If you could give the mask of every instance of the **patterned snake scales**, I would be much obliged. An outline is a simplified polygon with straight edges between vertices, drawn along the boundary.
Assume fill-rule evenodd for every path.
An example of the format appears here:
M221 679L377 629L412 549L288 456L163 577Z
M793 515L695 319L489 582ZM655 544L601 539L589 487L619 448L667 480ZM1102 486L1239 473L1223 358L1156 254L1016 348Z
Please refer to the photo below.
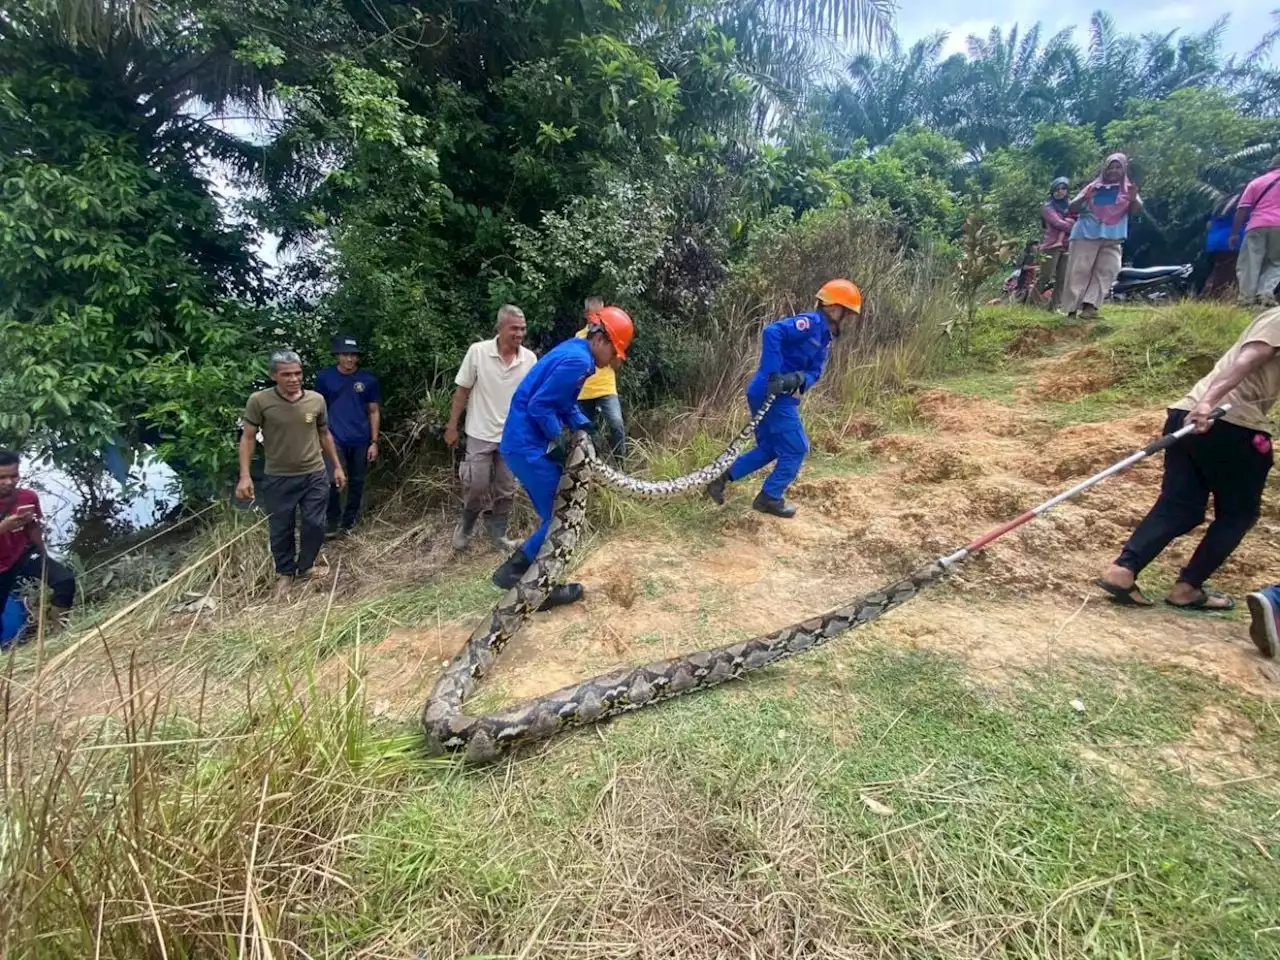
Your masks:
M657 481L634 479L599 461L587 435L578 431L572 438L548 536L536 558L519 583L509 590L444 670L427 699L422 716L429 747L434 753L465 751L467 760L488 761L516 746L547 738L564 730L639 709L684 694L711 687L823 645L847 631L875 619L937 582L946 572L950 563L938 560L895 583L852 600L848 604L764 636L635 667L620 667L610 672L482 716L464 715L462 706L508 642L564 576L583 530L588 485L592 479L637 497L659 499L702 489L729 467L771 405L769 400L712 464L680 478Z

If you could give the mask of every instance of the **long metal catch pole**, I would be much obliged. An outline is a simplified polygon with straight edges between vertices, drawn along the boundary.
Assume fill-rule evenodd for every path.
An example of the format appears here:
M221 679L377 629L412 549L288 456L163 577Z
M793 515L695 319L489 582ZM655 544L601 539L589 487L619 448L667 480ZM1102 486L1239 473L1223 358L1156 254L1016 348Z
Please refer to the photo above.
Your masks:
M1122 460L1065 491L1045 501L1013 519L982 535L951 555L940 559L941 566L949 568L963 561L999 538L1063 502L1074 497L1103 480L1126 470L1141 461L1171 446L1183 437L1193 432L1195 428L1194 424L1188 423L1181 428L1154 441ZM1211 411L1210 420L1217 420L1231 408L1231 404L1224 404Z
M950 555L935 560L898 581L854 599L840 607L758 637L639 666L625 666L529 700L480 716L464 715L461 708L479 678L496 657L511 632L500 605L447 667L424 706L423 721L431 751L464 751L468 759L482 761L495 758L510 748L551 737L565 730L643 708L685 694L707 689L820 647L849 630L864 625L897 608L943 578L948 570L1004 535L1068 499L1168 447L1195 429L1189 424L1145 446L1123 460L989 532ZM573 505L561 490L557 516L568 515ZM541 602L544 592L522 601L529 610ZM1227 411L1225 406L1210 414L1215 420ZM579 489L576 504L579 511L585 494Z

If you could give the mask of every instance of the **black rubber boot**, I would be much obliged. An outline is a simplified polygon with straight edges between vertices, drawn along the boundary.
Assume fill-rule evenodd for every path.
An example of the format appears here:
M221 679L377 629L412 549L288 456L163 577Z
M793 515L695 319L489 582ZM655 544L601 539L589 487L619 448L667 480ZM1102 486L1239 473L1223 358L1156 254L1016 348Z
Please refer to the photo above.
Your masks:
M518 583L531 564L521 549L517 549L492 575L491 580L498 587L505 590L510 589Z
M452 545L455 550L465 549L472 534L479 515L474 511L464 510L453 537Z
M730 480L727 470L710 483L706 488L706 495L718 505L723 505L725 501L725 494L727 485Z
M485 520L487 532L493 544L502 550L512 550L518 547L519 543L511 540L506 537L509 521L509 517L505 515L490 514Z
M770 497L762 491L756 496L752 506L757 511L781 518L791 518L795 515L797 508L787 503L783 499Z
M584 588L580 583L568 583L554 586L538 610L544 611L583 600Z

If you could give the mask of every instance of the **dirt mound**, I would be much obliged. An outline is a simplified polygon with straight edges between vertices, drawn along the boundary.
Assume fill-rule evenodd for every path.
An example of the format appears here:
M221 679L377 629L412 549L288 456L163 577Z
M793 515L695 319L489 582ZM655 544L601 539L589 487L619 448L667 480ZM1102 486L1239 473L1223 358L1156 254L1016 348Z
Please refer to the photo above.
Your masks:
M903 459L920 455L930 446L931 438L919 435L905 434L890 434L873 439L869 445L871 451L874 455L891 463L896 463Z
M1095 347L1082 348L1064 356L1043 362L1033 391L1039 398L1062 401L1074 400L1113 385L1119 380L1120 372L1111 357Z
M854 413L845 423L843 428L844 434L862 440L869 440L881 434L884 429L884 424L878 417L869 413Z
M793 484L788 493L788 498L810 505L826 515L848 522L863 519L881 506L875 492L871 489L874 484L854 485L840 477L827 477L810 480L800 480Z
M918 411L922 418L944 432L952 434L984 433L999 437L1021 437L1041 425L1042 421L1028 410L1008 406L986 398L963 396L941 388L921 392L916 398Z
M1079 341L1086 338L1093 332L1093 324L1072 324L1063 326L1036 326L1027 328L1017 335L1006 347L1006 354L1015 357L1034 357L1044 355L1055 343Z
M1042 483L1055 484L1068 480L1081 479L1099 471L1134 452L1159 435L1160 425L1154 415L1140 415L1121 420L1099 423L1078 424L1067 427L1034 446L1037 455L1025 462L1021 471L1025 477ZM1149 461L1145 466L1149 468L1154 464Z
M634 604L638 591L634 574L631 568L615 567L606 574L603 583L603 589L606 596L615 604L624 609L630 609Z
M903 472L902 481L908 483L938 483L950 480L974 478L982 472L981 466L961 453L947 449L941 449L924 455L914 460Z
M1001 476L979 478L966 487L968 502L974 514L993 520L1012 519L1044 499L1042 488L1017 478Z

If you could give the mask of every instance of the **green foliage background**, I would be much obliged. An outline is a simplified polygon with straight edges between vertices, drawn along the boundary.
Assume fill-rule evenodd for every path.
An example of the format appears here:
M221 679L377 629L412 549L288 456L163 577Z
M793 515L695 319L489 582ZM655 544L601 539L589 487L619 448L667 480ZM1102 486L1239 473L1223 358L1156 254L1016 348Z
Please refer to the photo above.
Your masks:
M229 477L237 415L272 345L290 344L320 365L331 332L348 329L371 345L366 362L384 378L389 423L431 417L468 342L490 331L497 306L514 300L528 312L532 345L541 351L576 330L582 297L593 292L626 305L640 324L635 354L620 382L631 404L690 398L709 358L781 301L743 278L855 271L831 230L868 231L864 240L924 264L935 281L963 253L966 213L979 209L1006 242L1034 238L1047 183L1060 173L1082 182L1110 148L1130 152L1150 214L1134 224L1126 256L1140 264L1196 258L1207 214L1280 150L1280 72L1271 64L1274 31L1248 56L1224 57L1219 26L1201 35L1129 36L1098 12L1085 38L1016 28L969 39L968 54L942 58L942 35L902 49L893 38L891 7L868 0L816 4L799 0L567 0L337 4L296 0L191 0L171 6L91 0L2 0L0 24L0 326L7 362L0 371L0 440L81 467L95 463L107 439L155 447L194 488L214 489ZM879 330L907 333L923 311L884 304ZM272 274L253 251L264 232L280 237L284 264Z

